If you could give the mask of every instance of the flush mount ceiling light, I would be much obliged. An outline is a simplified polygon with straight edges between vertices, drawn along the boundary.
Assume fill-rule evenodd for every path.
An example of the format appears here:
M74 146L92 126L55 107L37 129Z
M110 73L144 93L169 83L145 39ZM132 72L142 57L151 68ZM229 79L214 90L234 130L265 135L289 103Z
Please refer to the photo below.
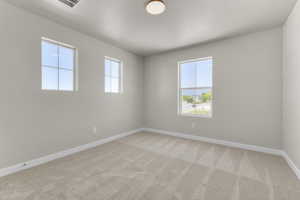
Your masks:
M150 14L154 15L158 15L163 13L165 11L166 7L165 2L164 4L163 0L151 0L147 3L146 7L146 11Z

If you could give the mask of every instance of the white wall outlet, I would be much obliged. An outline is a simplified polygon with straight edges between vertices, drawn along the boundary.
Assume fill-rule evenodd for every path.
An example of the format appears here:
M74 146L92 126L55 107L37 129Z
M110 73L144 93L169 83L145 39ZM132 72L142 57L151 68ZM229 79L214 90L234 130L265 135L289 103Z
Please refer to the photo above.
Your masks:
M196 123L194 121L192 124L192 128L195 128L196 127Z
M95 125L93 128L93 133L96 134L97 132L97 127Z

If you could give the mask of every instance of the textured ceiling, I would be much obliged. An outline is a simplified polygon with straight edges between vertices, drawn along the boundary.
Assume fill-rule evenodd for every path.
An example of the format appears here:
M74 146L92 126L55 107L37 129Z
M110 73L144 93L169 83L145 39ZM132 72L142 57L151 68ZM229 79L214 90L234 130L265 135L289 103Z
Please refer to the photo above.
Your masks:
M82 32L111 43L115 45L128 50L139 55L149 55L161 52L224 38L277 26L284 22L296 1L297 0L165 0L167 7L166 12L161 15L153 16L146 13L144 7L147 0L82 0L73 8L69 8L57 0L5 0L8 2L21 7Z

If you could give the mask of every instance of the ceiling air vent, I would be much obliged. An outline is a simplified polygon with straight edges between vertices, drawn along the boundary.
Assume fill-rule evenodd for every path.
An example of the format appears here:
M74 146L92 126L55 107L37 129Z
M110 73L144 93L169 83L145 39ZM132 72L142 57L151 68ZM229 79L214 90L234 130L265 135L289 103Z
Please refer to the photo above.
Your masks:
M74 7L77 3L79 3L80 0L58 0L61 2L65 4L70 7Z

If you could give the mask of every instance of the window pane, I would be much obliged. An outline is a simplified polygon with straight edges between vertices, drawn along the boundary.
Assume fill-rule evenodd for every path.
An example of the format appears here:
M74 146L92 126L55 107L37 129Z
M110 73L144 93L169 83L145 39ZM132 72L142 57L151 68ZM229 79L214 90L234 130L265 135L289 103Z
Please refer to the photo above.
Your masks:
M60 69L59 72L59 89L62 90L73 91L73 71L68 70L64 70Z
M211 87L206 89L182 89L181 92L181 108L182 114L202 115L211 116L212 112L212 91Z
M106 59L105 60L105 76L111 76L110 60Z
M109 77L105 77L105 92L109 92L107 93L111 92L111 78Z
M212 59L207 59L205 60L194 61L190 62L181 64L181 87L184 88L206 87L212 87Z
M120 92L119 91L119 79L117 78L112 78L111 81L111 92L116 93Z
M58 46L54 44L44 41L42 41L42 65L44 66L46 65L56 67L58 66Z
M105 59L105 92L110 93L119 93L120 91L120 79L121 73L120 75L121 69L120 62L116 61L113 60L108 58L109 59Z
M190 62L192 63L187 63L181 64L181 87L184 88L192 88L197 87L197 64L194 62Z
M58 69L46 67L43 67L42 70L42 89L45 90L57 90L58 88Z
M206 60L201 60L196 63L197 69L197 87L212 87L212 59L208 59Z
M68 69L73 70L74 66L74 49L64 47L60 46L59 49L59 67Z
M120 63L119 62L111 61L111 76L116 78L119 77L120 73L119 71L120 69Z

